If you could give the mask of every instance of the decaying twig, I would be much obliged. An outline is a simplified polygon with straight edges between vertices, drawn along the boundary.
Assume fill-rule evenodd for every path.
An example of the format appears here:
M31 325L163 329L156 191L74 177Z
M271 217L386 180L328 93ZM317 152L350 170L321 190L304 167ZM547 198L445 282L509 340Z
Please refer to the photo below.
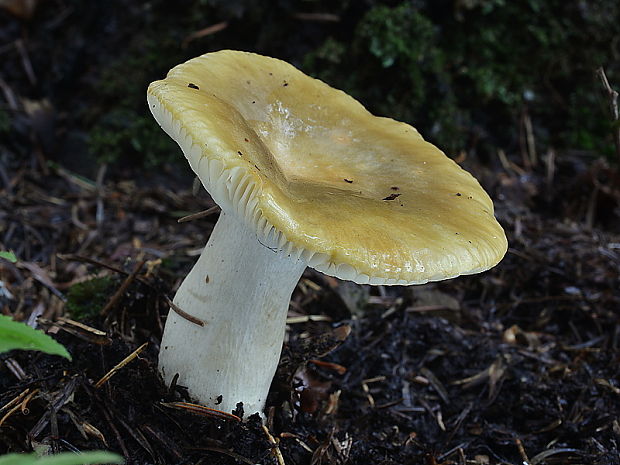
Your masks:
M95 259L77 254L57 254L57 257L63 260L67 260L80 262L87 263L107 269L116 273L121 274L127 276L132 274L128 272L117 267ZM140 276L135 276L134 279L139 282L151 288L156 291L155 287L147 280Z
M27 388L14 398L6 404L0 408L0 413L7 409L8 411L0 420L0 427L11 415L19 410L26 399L30 399L32 396L29 395L30 389ZM37 390L30 393L30 394L34 394Z
M522 442L519 438L516 438L515 441L521 457L524 464L526 464L530 463L530 461L528 457Z
M220 207L216 205L206 210L185 216L177 220L178 223L182 223L206 217L211 215L219 211L220 211Z
M49 404L48 409L45 413L32 428L29 433L29 437L36 438L55 417L57 412L69 401L75 392L78 382L78 378L74 377L65 384L60 391L56 393L50 399L50 395L42 394L42 397L49 399Z
M65 317L60 317L55 321L42 318L37 319L38 324L46 328L50 327L53 329L57 328L88 342L99 345L107 345L111 343L111 340L105 332Z
M121 369L134 359L148 346L148 342L145 342L124 359L115 366L98 381L95 384L95 388L99 388L112 377Z
M529 168L534 167L538 164L538 156L537 156L535 140L531 118L527 112L523 112L523 125L525 133L525 152L527 156L524 157L525 166Z
M347 370L345 366L333 362L329 362L321 360L315 359L311 359L307 362L317 366L322 367L335 372L341 375L345 374Z
M361 385L363 391L366 397L371 408L375 408L376 404L374 398L371 393L368 384L377 382L381 382L386 380L386 376L378 376L362 380Z
M146 260L141 260L138 264L134 270L124 281L115 293L104 307L100 312L102 316L106 316L113 307L117 304L120 299L124 294L129 286L136 278L136 277L146 262Z
M279 444L271 434L268 429L265 425L262 425L263 430L269 441L273 446L272 451L272 452L276 459L279 465L285 465L284 459L279 447Z
M210 35L223 30L228 27L228 22L224 21L225 22L220 22L204 28L200 30L194 32L185 37L182 42L181 47L185 50L191 41Z
M205 322L189 314L173 303L173 301L164 295L164 299L173 311L183 318L193 323L202 327L205 327Z
M316 322L324 321L329 322L333 319L325 315L306 315L302 316L296 316L288 317L285 324L292 324L307 323L311 321Z
M20 381L24 380L27 376L25 372L19 363L15 359L11 358L7 358L4 362L5 365L14 376Z
M214 417L221 419L229 420L242 421L238 416L219 410L206 407L198 404L194 404L185 402L161 402L160 404L167 407L185 411L203 416Z
M604 88L608 95L610 108L614 123L613 135L618 161L620 161L620 118L618 104L618 92L612 88L608 80L603 67L599 67L596 72L602 83Z

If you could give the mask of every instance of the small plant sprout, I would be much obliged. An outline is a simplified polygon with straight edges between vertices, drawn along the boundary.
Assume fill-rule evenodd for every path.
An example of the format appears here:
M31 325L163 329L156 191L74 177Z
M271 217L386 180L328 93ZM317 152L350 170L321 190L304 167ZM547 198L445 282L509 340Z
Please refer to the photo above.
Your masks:
M242 401L245 413L261 412L279 359L289 301L297 283L307 265L331 276L360 283L391 285L420 284L483 271L497 264L508 248L504 232L493 216L493 203L475 179L405 123L372 115L356 100L280 60L238 51L221 51L204 55L172 68L165 79L149 85L148 105L158 123L179 144L189 163L222 212L202 254L177 291L165 328L158 365L168 383L178 374L178 384L187 386L191 395L206 406L231 412Z

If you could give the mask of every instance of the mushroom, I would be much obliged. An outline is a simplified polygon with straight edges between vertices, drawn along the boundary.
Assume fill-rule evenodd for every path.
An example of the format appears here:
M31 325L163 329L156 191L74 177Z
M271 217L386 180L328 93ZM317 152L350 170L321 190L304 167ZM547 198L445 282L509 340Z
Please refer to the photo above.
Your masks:
M307 266L332 276L364 284L403 285L418 284L484 271L497 264L508 248L504 232L494 217L492 201L472 176L428 142L411 125L371 114L352 97L304 74L285 61L245 52L226 50L199 56L173 68L163 80L153 82L148 89L148 105L159 125L179 144L189 163L222 212L197 263L183 281L173 301L182 312L169 312L159 356L159 369L168 383L178 374L178 383L187 386L192 397L210 407L230 412L241 401L247 414L262 411L283 343L288 305L296 284Z

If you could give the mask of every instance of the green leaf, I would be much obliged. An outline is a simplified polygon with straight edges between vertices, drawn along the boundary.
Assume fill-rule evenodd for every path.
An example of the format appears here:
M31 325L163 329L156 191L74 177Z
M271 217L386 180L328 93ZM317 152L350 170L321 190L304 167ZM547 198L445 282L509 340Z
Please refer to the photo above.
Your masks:
M34 454L12 454L0 456L0 465L80 465L103 464L120 464L124 463L123 458L115 454L103 451L94 451L77 454L73 453L64 453L52 456L48 456L39 458Z
M12 263L16 263L17 261L17 257L12 252L8 251L0 251L0 258L6 259Z
M27 350L38 350L49 354L62 356L71 360L71 356L63 346L41 331L36 330L22 323L14 321L9 316L0 315L0 353L16 349Z

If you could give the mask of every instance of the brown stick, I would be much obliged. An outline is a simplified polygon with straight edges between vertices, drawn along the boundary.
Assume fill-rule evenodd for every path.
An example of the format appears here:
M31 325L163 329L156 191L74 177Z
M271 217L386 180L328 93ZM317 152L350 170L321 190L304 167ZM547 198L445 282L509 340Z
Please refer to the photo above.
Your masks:
M272 445L272 453L276 459L279 465L285 465L284 459L281 451L279 447L278 441L273 437L266 426L262 425L263 430L269 441Z
M129 286L136 278L136 277L146 262L146 260L142 260L138 264L134 270L124 281L112 297L101 311L100 314L105 317L113 307L117 304L120 299L124 294Z
M228 22L220 22L204 28L200 30L194 32L188 35L183 41L181 45L183 49L187 48L187 47L191 41L216 33L228 27Z
M217 212L220 210L220 207L216 205L206 210L192 214L188 215L177 220L178 223L182 223L205 217Z
M165 299L167 303L173 311L183 318L189 321L202 327L205 327L205 322L191 315L184 311L170 300L167 296L164 295L164 299Z
M104 384L111 378L121 369L133 360L148 346L148 342L145 342L135 350L128 356L116 365L107 373L100 379L95 383L95 388L100 388Z
M194 404L185 402L161 402L160 405L185 411L204 416L215 417L220 419L229 420L234 420L240 423L241 419L238 416L219 410L203 406L198 404Z
M620 163L620 120L618 104L618 92L612 88L608 80L603 67L599 67L596 72L602 83L604 88L608 95L610 108L615 125L613 132L614 141L616 148L616 154Z
M113 265L108 264L98 260L83 256L74 254L57 254L57 257L63 260L75 261L79 262L88 263L94 265L99 266L114 272L127 276L131 274ZM162 292L156 288L146 279L140 276L136 276L135 279L136 280L152 289L159 294Z
M134 279L154 290L159 295L164 299L169 307L178 314L189 321L200 326L204 326L205 322L187 313L181 309L175 304L164 294L147 281L141 277L136 275ZM60 259L84 262L103 267L120 274L128 275L127 272L112 265L87 257L76 255L59 255Z

